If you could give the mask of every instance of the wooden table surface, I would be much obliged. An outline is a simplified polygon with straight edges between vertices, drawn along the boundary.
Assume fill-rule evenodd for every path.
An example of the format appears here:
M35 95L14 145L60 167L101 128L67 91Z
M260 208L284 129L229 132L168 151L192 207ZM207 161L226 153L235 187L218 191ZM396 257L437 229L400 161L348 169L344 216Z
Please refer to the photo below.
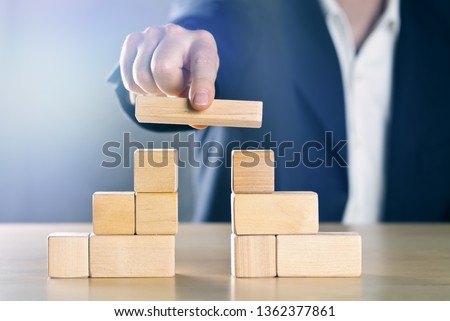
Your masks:
M281 278L235 279L230 274L230 224L180 224L176 252L176 278L134 279L47 279L47 233L61 231L91 231L91 224L0 224L0 300L450 300L450 225L376 225L350 228L337 225L321 225L321 231L356 231L361 233L363 242L363 274L361 278Z

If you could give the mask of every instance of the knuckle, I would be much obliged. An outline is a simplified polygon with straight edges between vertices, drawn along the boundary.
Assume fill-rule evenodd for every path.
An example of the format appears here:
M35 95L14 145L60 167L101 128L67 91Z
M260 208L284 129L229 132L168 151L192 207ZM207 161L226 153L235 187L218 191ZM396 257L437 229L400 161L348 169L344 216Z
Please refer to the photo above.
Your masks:
M152 62L152 71L155 75L160 76L164 76L162 77L169 75L173 71L173 67L169 60L160 59L159 60Z
M208 56L207 55L199 54L193 60L193 64L196 65L213 65L213 63L212 59Z
M152 38L156 36L160 33L160 28L156 27L147 27L142 33L146 39L151 38Z
M206 42L211 44L215 44L215 41L214 37L209 31L205 30L196 30L195 33L198 38L199 39Z
M178 25L177 24L169 23L164 26L164 29L167 34L178 34L184 31L185 29Z
M133 32L126 36L125 43L127 46L131 46L136 45L140 42L142 38L142 34L139 32Z
M217 59L213 58L208 55L200 53L194 57L192 61L192 65L194 68L197 67L208 67L212 69L217 70L218 68L218 63Z
M146 28L143 32L143 34L146 34L154 32L157 28L150 26Z

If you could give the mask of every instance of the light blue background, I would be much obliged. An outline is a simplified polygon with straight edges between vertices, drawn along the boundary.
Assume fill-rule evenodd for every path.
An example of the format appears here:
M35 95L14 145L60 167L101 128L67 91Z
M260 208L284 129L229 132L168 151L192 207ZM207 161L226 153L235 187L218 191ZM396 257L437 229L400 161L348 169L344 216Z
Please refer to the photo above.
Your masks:
M99 167L103 157L101 148L104 143L111 140L120 141L124 132L130 132L133 140L144 142L151 140L159 142L164 136L143 131L126 118L120 109L112 87L106 83L106 77L118 59L122 42L128 33L141 30L150 25L160 25L166 23L170 5L174 1L160 0L111 1L107 0L0 0L0 127L1 147L0 170L0 221L91 221L91 196L94 191L101 190L109 191L133 190L132 169L107 169ZM189 199L188 173L181 170L180 203L180 220L188 220L191 215Z

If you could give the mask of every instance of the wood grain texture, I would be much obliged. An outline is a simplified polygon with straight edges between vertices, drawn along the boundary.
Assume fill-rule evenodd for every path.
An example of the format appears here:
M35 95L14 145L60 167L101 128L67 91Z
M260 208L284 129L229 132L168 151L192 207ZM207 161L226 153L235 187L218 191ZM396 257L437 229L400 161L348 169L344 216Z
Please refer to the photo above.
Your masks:
M93 207L93 229L95 234L99 235L124 234L133 235L135 232L135 192L95 192L92 197Z
M233 232L238 235L255 234L313 234L317 233L319 228L318 201L318 195L313 192L276 192L272 194L231 194L232 206L232 224Z
M213 301L241 300L300 301L336 301L423 300L448 301L450 290L450 223L432 224L375 224L352 226L338 224L320 223L320 231L355 231L361 234L363 242L363 268L361 278L233 278L230 272L230 223L190 223L180 222L176 242L176 278L122 279L118 278L104 279L46 279L47 269L46 258L47 248L46 236L53 231L91 232L92 223L37 223L0 223L0 252L2 272L0 276L0 301L86 300L111 301L131 300L136 301L186 300Z
M134 156L134 188L136 192L176 192L178 188L178 168L177 164L178 158L178 152L174 149L140 149L135 151Z
M48 276L54 278L85 278L89 277L89 263L88 259L89 243L89 233L53 233L48 236Z
M222 126L229 127L237 127L260 128L262 124L262 102L256 101L214 100L210 108L202 111L195 110L191 107L188 98L174 98L141 96L137 96L136 101L135 113L137 120L141 123L183 124L188 125Z
M283 235L277 236L277 272L279 277L359 277L361 274L361 238L359 234L355 233L346 233L320 233L316 235Z
M271 150L232 150L232 191L235 193L274 193L274 152Z
M273 235L250 235L240 236L233 234L231 236L231 265L232 275L238 277L276 277L276 237Z
M136 234L140 235L159 234L176 234L178 229L178 192L173 193L136 193Z
M133 236L123 235L115 235L101 236L92 234L90 238L90 273L91 277L172 277L175 273L175 237L171 235L137 235Z

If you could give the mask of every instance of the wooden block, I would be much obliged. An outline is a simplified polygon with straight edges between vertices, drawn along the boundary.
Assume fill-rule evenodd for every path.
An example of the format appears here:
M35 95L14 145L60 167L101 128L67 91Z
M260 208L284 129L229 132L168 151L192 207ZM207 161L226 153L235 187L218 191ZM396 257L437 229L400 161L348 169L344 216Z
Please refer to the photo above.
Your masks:
M232 224L233 232L238 235L255 234L313 234L318 233L319 224L318 205L318 195L313 192L276 192L272 194L232 194Z
M215 126L238 127L260 128L262 124L262 102L256 101L214 100L212 104L208 109L201 111L195 110L191 107L188 98L170 98L150 96L138 96L136 99L135 113L137 120L141 123L183 124L188 125L198 125Z
M93 195L93 227L94 233L99 235L118 234L126 234L133 235L135 232L135 196L134 192L95 192Z
M231 255L232 267L232 275L238 277L276 277L276 239L275 235L250 235L240 236L233 234L231 236L231 247L232 251Z
M316 235L283 235L277 236L277 268L278 276L283 277L359 277L361 274L361 236L355 233L320 233Z
M90 238L90 271L91 277L172 277L175 273L175 237L172 235L110 235L104 236L92 234Z
M89 277L89 251L89 233L53 233L48 236L48 276L54 278L85 278Z
M232 191L235 193L274 193L274 154L272 150L232 150Z
M136 193L136 234L140 235L143 234L176 234L178 227L178 192L173 193Z
M178 157L176 149L141 149L134 152L134 187L136 192L176 192L178 187L178 168L177 163Z

